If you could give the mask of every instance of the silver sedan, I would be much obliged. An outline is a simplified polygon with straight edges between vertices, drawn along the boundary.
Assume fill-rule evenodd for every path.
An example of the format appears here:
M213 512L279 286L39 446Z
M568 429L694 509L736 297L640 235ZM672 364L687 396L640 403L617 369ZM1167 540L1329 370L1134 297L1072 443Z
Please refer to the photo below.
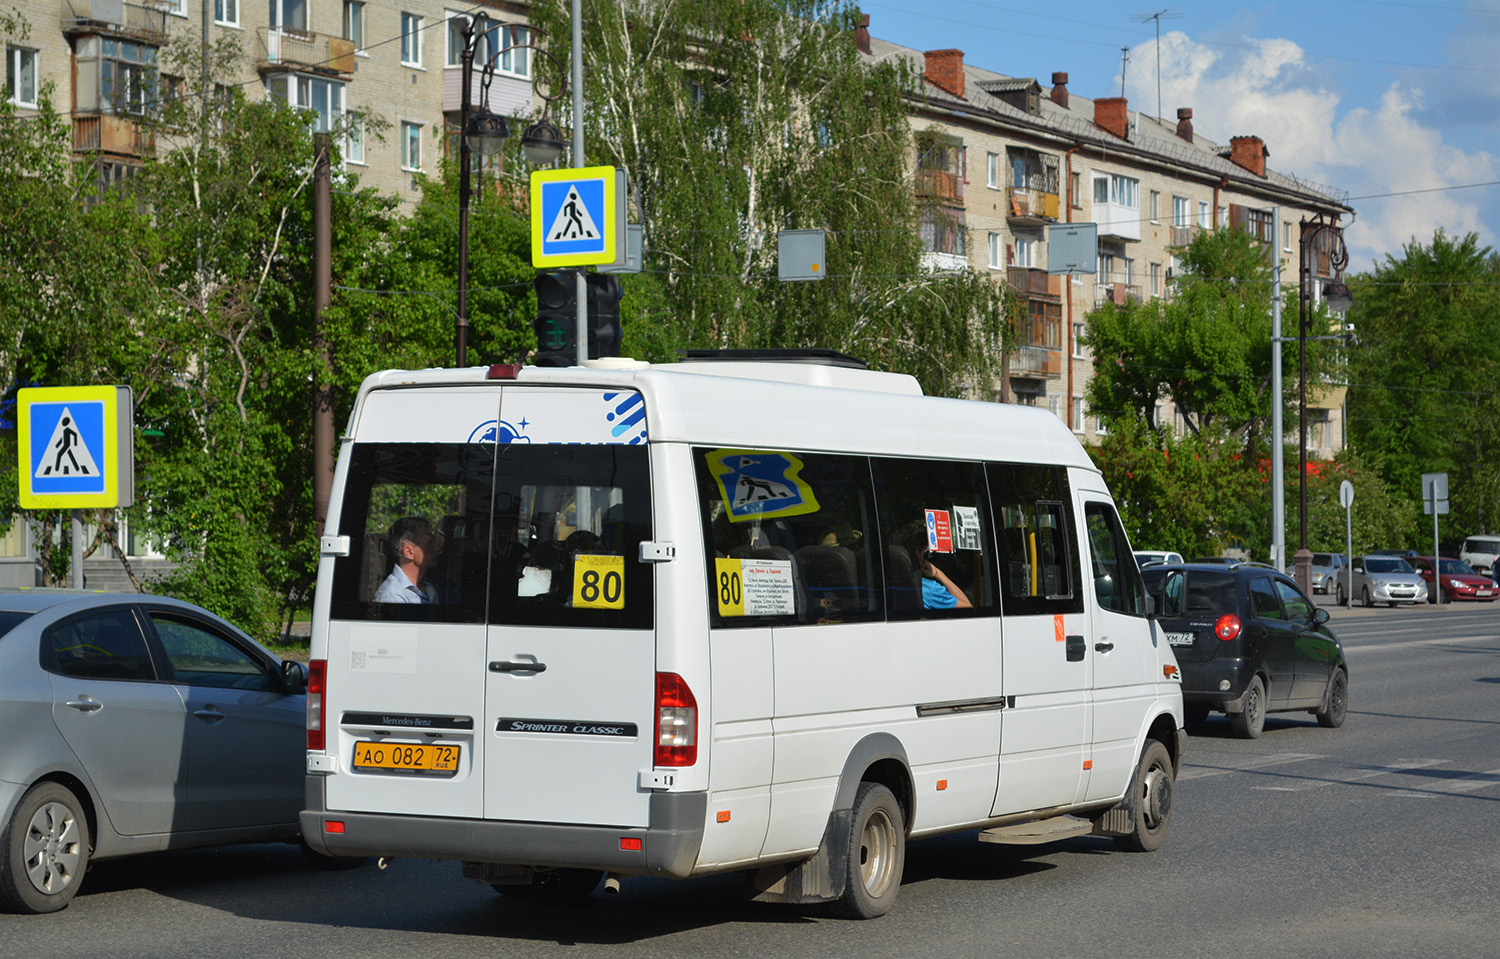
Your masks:
M1365 607L1384 602L1391 606L1426 602L1428 589L1422 578L1405 559L1393 556L1372 555L1355 557L1352 563L1352 592Z
M63 909L76 893L90 861L159 850L246 842L297 841L305 770L305 676L301 663L283 662L227 622L192 604L150 595L37 589L0 591L0 812L0 908L38 914Z

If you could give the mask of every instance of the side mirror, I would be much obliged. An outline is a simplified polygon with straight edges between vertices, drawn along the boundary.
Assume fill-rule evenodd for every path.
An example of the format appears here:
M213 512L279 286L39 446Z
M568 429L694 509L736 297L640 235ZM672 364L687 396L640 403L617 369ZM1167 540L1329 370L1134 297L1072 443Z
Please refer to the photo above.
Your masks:
M1314 622L1320 625L1327 623L1330 619L1330 613L1325 607L1315 607L1314 618Z
M300 662L293 660L287 660L282 663L282 681L283 691L290 694L304 691L306 687L306 671Z

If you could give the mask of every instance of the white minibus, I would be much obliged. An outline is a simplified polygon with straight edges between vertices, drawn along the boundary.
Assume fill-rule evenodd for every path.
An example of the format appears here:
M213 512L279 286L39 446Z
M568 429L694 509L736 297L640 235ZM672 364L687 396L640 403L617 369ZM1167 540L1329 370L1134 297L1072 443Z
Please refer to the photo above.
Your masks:
M1063 422L1036 408L925 397L913 378L859 368L835 354L821 362L705 357L663 366L615 359L567 369L506 366L372 374L362 386L341 443L317 579L308 700L307 844L326 855L456 859L466 875L511 895L580 896L629 876L687 877L742 870L759 900L830 904L835 915L881 916L896 899L908 840L971 829L988 842L1039 842L1092 832L1128 850L1154 850L1166 837L1183 743L1180 675L1172 652L1154 625L1136 562L1101 474Z

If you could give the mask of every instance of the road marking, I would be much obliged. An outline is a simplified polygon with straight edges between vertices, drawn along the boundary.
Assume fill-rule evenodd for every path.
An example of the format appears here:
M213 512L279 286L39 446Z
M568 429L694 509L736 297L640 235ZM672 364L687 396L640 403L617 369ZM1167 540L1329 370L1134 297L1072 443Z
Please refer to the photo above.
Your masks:
M1206 778L1232 773L1253 772L1272 767L1311 760L1326 759L1328 756L1317 754L1283 753L1260 757L1252 757L1237 767L1223 767L1200 765L1189 762L1185 764L1187 768L1177 777L1177 781Z

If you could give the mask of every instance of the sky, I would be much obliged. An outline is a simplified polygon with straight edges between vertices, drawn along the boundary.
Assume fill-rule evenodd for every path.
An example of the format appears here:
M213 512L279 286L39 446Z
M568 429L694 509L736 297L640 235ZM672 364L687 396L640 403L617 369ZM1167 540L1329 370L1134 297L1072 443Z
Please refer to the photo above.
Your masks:
M1014 77L1034 77L1046 88L1056 70L1069 73L1069 91L1087 98L1122 95L1122 62L1129 109L1159 114L1175 122L1178 107L1192 107L1195 132L1226 145L1232 136L1259 135L1269 150L1268 166L1344 195L1356 213L1345 234L1353 271L1373 270L1414 242L1429 246L1438 228L1457 238L1476 232L1482 245L1500 250L1500 0L1418 3L1393 0L1308 0L1258 3L1091 0L1026 5L1006 0L860 0L874 37L919 50L962 49L967 63Z

